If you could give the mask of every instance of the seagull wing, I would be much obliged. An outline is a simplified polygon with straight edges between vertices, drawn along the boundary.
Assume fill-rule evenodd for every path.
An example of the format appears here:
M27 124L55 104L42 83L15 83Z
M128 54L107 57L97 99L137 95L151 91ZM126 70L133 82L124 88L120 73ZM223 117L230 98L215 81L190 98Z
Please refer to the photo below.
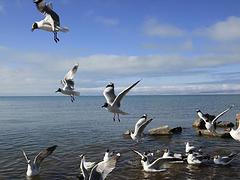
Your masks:
M79 65L80 64L75 64L73 68L68 71L68 73L64 76L64 80L73 80L74 77L78 69Z
M200 119L201 117L202 121L203 119L206 124L207 119L203 114L202 112L198 112L197 114L199 117Z
M24 150L22 148L22 152L27 162L29 161L29 159L26 154Z
M145 156L139 152L135 150L131 150L142 158L140 159L143 159Z
M148 119L143 118L139 119L140 120L136 123L135 127L135 129L134 133L140 136L143 132L145 128L153 119Z
M124 90L120 93L119 94L115 99L112 105L114 106L115 104L119 104L124 96L135 86L140 82L140 80L138 81L129 87Z
M45 8L46 4L44 0L35 0L34 3L35 3L38 10L39 11L42 13L46 12L45 11Z
M212 124L216 122L218 118L219 118L230 110L233 106L231 106L219 114L212 120Z
M41 162L47 157L52 154L55 149L56 149L57 145L53 145L55 146L52 146L46 149L41 151L35 158L34 160L34 164L39 167L40 167Z
M51 8L53 6L49 4L45 6L44 11L45 13L51 16L54 22L55 27L56 26L60 26L60 19L58 14Z
M149 166L149 168L158 168L159 164L167 161L167 159L161 157L152 162Z
M119 160L120 154L116 154L111 157L110 158L108 161L104 161L100 162L96 165L95 165L91 171L90 178L88 179L93 180L104 180L108 175L110 173L115 169L118 158Z
M116 97L114 90L114 87L110 86L112 87L106 87L104 91L103 90L103 94L107 102L107 103L112 104L114 101Z

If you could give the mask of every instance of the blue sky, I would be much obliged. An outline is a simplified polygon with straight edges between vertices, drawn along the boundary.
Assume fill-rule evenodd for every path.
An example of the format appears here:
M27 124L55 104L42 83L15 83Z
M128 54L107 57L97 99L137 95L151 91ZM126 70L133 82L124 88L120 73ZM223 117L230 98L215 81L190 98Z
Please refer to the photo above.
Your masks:
M31 32L31 26L34 21L38 21L44 18L36 9L31 0L0 0L0 71L2 80L0 88L0 95L55 95L54 90L58 88L60 80L65 74L77 61L80 65L76 79L76 88L80 90L82 95L101 95L104 87L109 81L114 81L119 90L137 80L142 79L141 83L134 90L131 94L194 94L217 93L239 93L240 87L240 0L198 0L113 0L52 0L54 10L61 16L61 25L69 28L71 32L59 34L60 41L57 45L53 40L51 33L38 30Z

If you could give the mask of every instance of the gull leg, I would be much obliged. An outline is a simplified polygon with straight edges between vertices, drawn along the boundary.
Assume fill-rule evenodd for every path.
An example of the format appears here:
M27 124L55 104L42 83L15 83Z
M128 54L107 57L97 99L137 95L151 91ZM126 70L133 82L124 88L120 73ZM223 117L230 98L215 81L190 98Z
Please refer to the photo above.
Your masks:
M114 113L113 120L115 123L115 116L116 114Z
M72 95L70 95L71 99L71 102L75 101L74 100Z
M120 121L119 114L117 114L118 118L119 123Z
M57 36L57 32L54 32L54 40L56 43L60 40L59 39Z

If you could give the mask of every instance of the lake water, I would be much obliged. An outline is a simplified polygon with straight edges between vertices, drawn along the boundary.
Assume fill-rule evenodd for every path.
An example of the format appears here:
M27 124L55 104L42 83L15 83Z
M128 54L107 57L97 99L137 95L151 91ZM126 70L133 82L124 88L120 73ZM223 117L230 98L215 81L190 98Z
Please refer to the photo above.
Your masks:
M165 147L169 147L172 151L179 152L184 152L184 142L189 141L197 146L202 146L204 152L211 154L215 152L228 152L240 150L240 142L229 139L198 137L191 126L196 116L195 110L199 108L204 112L212 114L216 114L222 111L230 104L236 104L236 107L224 116L223 120L230 120L235 123L235 119L236 113L240 112L239 106L240 100L240 95L207 95L205 96L127 96L122 104L122 109L130 113L130 115L121 117L121 122L113 122L111 114L101 107L105 101L103 97L78 97L75 103L71 103L69 97L0 97L0 180L18 180L25 179L26 163L20 150L23 148L32 159L41 150L52 145L58 145L57 150L42 163L41 173L39 177L32 179L51 180L55 180L76 179L80 172L79 167L80 161L78 155L85 153L88 161L98 161L102 160L104 153L107 148L120 152L122 155L116 168L107 178L113 180L134 180L149 179L153 180L164 179L185 179L189 180L198 179L240 179L240 158L236 159L231 166L223 167L211 164L200 166L190 166L186 164L165 165L170 169L163 173L143 173L140 160L130 149L135 149L141 151L154 149L155 150ZM146 129L152 128L164 125L168 125L172 127L183 126L183 133L171 137L145 137L141 143L137 144L130 139L125 138L121 135L128 129L133 129L136 122L146 112L148 116L154 118L152 122Z

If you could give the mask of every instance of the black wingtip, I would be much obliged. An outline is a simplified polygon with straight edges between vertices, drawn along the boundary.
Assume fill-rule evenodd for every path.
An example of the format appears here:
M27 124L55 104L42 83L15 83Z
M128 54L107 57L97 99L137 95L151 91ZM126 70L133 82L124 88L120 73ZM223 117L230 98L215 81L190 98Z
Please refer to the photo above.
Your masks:
M48 147L47 150L48 151L54 152L53 151L59 146L55 145L54 146Z

